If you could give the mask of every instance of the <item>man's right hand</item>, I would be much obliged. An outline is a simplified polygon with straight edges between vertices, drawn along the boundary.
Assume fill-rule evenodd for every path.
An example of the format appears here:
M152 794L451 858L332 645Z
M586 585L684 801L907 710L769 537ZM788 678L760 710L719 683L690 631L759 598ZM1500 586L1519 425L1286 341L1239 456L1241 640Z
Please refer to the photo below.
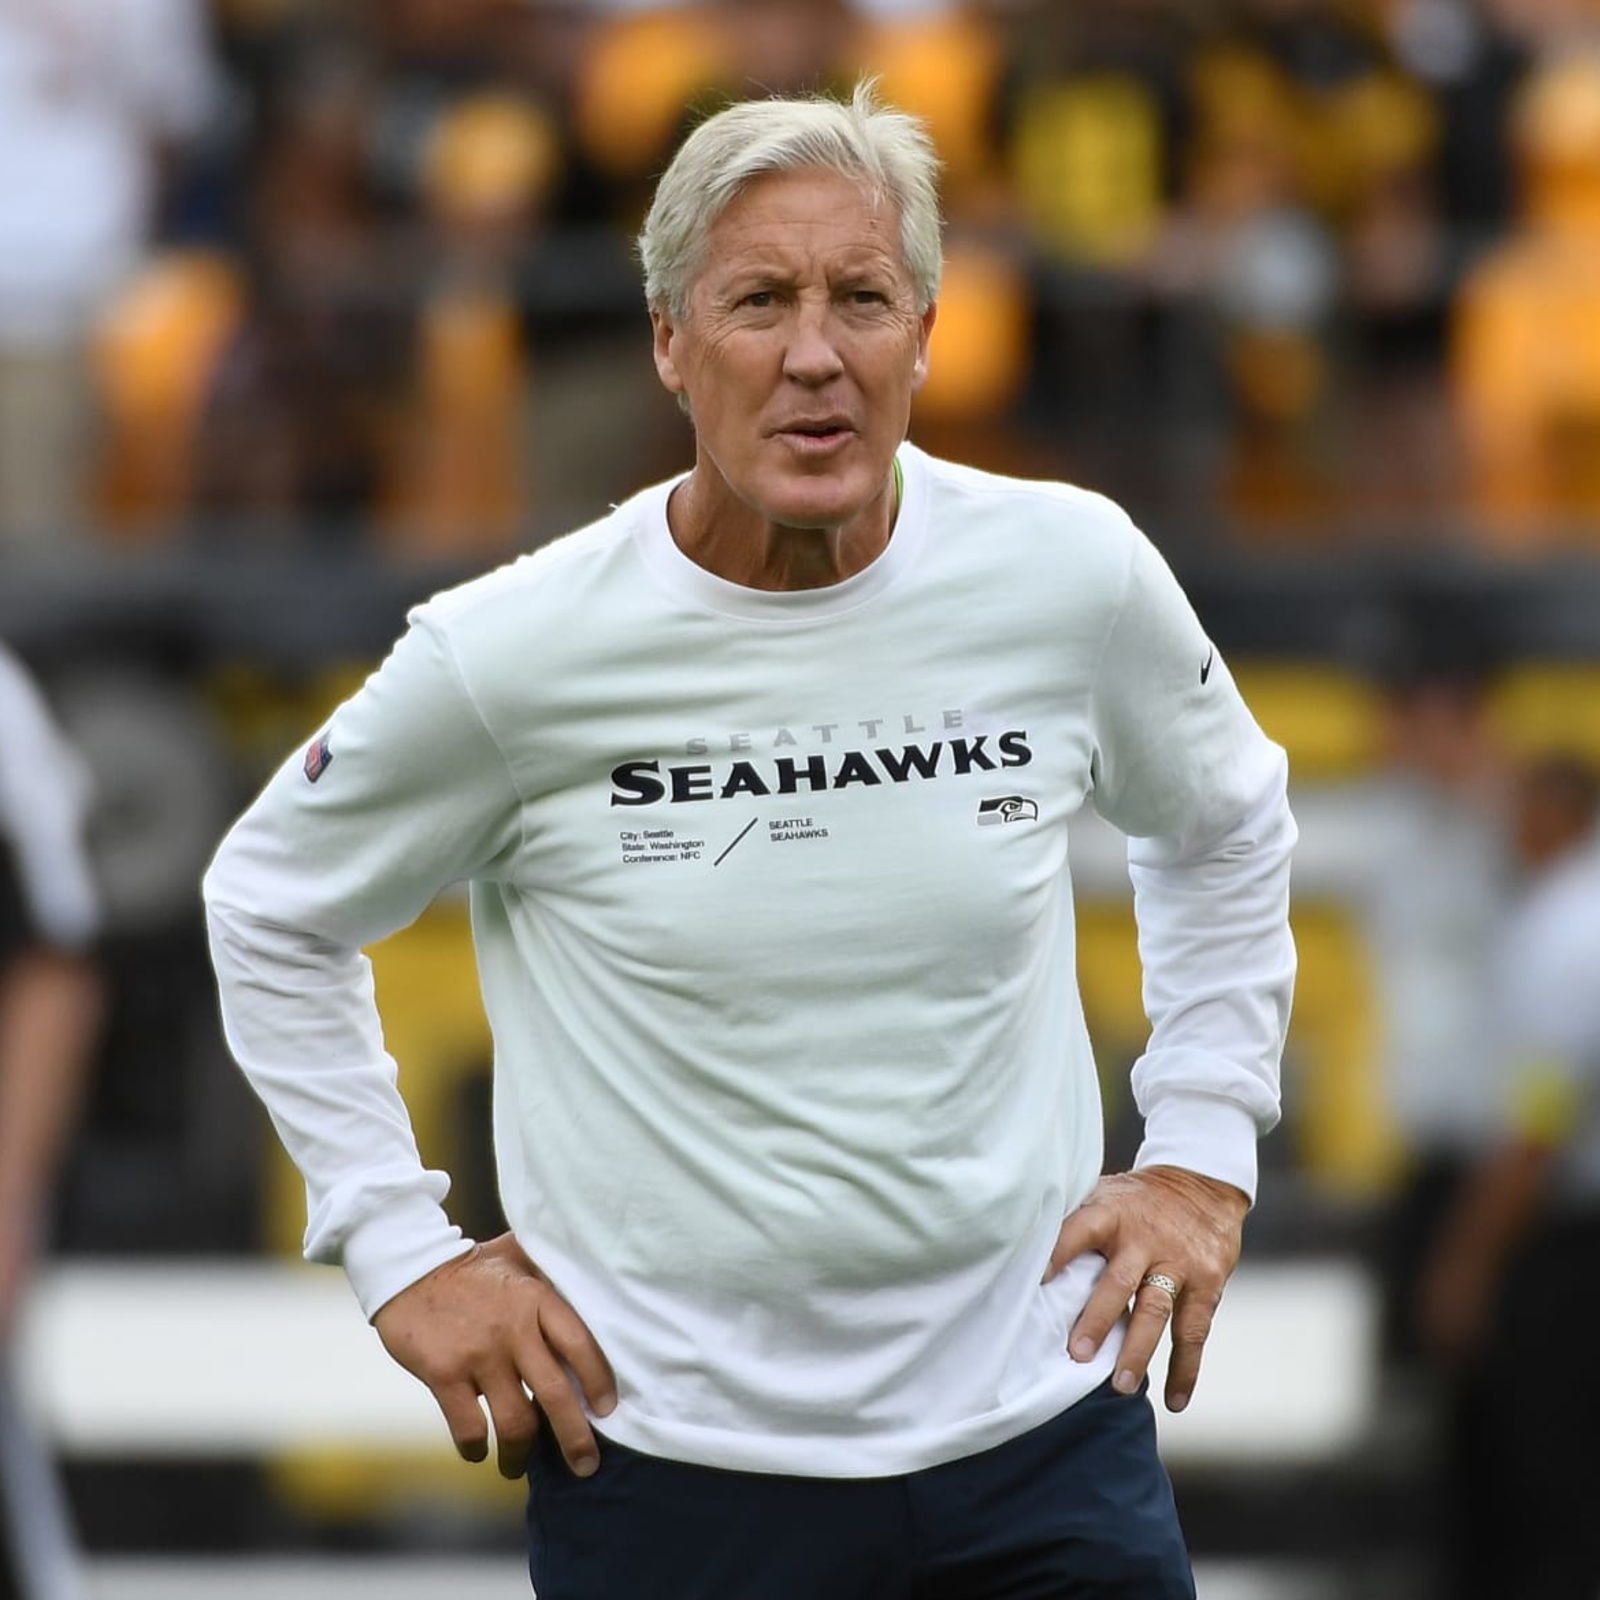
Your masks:
M489 1427L478 1397L486 1401L496 1440L498 1471L509 1479L523 1475L539 1427L547 1422L574 1474L590 1476L598 1466L598 1448L582 1402L597 1416L609 1415L616 1403L615 1382L608 1363L578 1313L545 1281L509 1232L434 1270L384 1304L372 1321L388 1353L429 1388L443 1412L459 1454L468 1461L483 1461L488 1453Z

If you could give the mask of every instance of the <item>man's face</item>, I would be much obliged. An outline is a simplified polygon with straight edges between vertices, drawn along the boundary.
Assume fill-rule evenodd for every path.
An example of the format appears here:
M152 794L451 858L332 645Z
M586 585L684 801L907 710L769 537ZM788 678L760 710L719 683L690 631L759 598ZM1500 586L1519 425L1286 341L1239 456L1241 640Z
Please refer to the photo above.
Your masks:
M752 182L721 215L710 231L706 263L691 291L688 314L681 322L662 309L653 313L656 368L669 391L686 396L696 429L697 470L713 470L736 497L773 524L794 528L841 527L883 491L894 452L906 433L912 396L924 380L933 309L920 313L900 245L898 214L888 202L876 206L855 182L823 169L766 175Z

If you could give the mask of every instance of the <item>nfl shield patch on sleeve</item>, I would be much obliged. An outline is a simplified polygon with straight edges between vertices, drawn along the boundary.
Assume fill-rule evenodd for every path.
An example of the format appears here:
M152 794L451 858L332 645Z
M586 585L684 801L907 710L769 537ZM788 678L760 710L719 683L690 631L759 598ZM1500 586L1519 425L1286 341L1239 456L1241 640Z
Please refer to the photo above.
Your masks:
M303 768L307 780L311 783L316 783L333 760L329 737L324 733L309 746L304 759Z

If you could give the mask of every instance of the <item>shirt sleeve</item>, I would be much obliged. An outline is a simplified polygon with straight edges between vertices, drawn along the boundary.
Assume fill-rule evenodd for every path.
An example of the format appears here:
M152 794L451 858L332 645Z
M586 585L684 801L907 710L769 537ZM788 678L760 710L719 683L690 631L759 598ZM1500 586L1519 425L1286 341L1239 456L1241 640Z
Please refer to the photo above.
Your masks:
M31 937L63 950L80 951L93 942L101 927L102 907L85 839L93 790L85 764L62 735L37 687L14 656L0 649L0 833L9 843Z
M1501 1067L1511 1128L1525 1140L1553 1149L1564 1146L1582 1129L1596 1066L1596 1042L1600 1040L1600 990L1593 981L1600 952L1600 856L1579 864L1576 855L1549 883L1534 888L1504 928L1491 988L1493 1008L1492 1031ZM1600 848L1599 844L1586 847L1583 855Z
M1280 1115L1279 1075L1297 965L1289 921L1289 862L1297 831L1288 805L1286 754L1263 734L1169 568L1148 540L1135 533L1126 590L1096 676L1092 798L1097 810L1129 836L1128 855L1150 1039L1133 1072L1133 1090L1146 1130L1135 1166L1176 1165L1228 1182L1255 1197L1258 1140Z
M221 843L203 882L210 943L227 1041L307 1184L307 1258L342 1264L368 1317L400 1290L470 1246L442 1209L449 1178L424 1169L381 1028L365 947L410 923L451 882L493 877L518 840L520 801L498 747L483 723L442 633L420 612L392 653L304 753L287 761Z

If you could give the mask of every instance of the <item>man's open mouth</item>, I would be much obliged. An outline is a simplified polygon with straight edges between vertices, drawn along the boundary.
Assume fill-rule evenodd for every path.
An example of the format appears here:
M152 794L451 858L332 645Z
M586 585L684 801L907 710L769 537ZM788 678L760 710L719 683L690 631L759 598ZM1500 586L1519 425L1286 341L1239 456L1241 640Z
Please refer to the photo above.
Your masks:
M779 431L788 435L794 435L821 440L830 440L844 435L852 431L845 422L834 420L798 422L787 425Z

